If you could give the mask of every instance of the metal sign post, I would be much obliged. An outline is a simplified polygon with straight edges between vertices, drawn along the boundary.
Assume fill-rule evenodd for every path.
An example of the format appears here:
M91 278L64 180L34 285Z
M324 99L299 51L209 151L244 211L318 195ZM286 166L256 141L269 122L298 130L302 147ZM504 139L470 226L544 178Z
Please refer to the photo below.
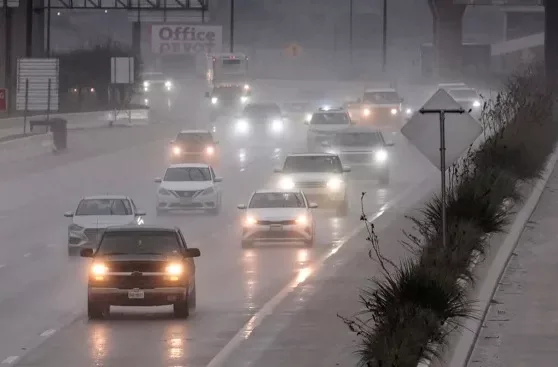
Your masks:
M135 80L135 66L133 57L111 57L111 83L116 85L120 84L129 85L133 85ZM132 117L130 107L128 102L128 121L130 126L132 123ZM115 103L115 108L114 119L113 123L116 123L119 114ZM125 98L128 99L127 91L125 91L124 96L119 95L119 101L121 101Z
M462 114L466 112L463 108L459 109L442 110L440 109L434 110L422 108L419 112L422 114L438 114L440 123L440 160L441 182L442 224L442 244L445 248L447 244L447 230L446 197L447 193L446 190L446 145L445 122L445 114Z
M23 114L24 118L23 125L23 131L24 135L26 134L27 118L28 107L29 89L29 79L26 78L25 81L25 98Z

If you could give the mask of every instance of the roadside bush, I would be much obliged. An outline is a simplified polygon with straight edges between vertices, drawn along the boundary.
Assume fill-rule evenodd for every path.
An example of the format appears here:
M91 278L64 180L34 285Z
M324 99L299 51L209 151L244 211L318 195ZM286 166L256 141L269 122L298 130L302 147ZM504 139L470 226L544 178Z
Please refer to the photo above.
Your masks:
M369 223L363 210L362 218L369 232L368 240L371 245L369 256L378 261L383 271L381 276L373 279L370 287L360 290L360 300L365 310L350 318L341 317L346 324L362 338L357 352L360 357L360 366L375 367L416 367L419 362L439 358L440 347L446 344L450 332L459 326L464 319L474 317L473 303L466 296L466 284L458 280L474 283L472 266L473 258L486 253L489 234L505 231L511 214L503 204L507 201L519 202L522 198L518 188L520 184L540 177L558 139L558 126L552 119L553 96L546 88L543 70L539 65L511 77L501 93L492 101L486 101L481 120L484 126L485 141L475 150L470 152L452 168L446 197L447 231L446 246L442 242L441 223L442 201L436 194L419 212L419 216L410 218L416 227L414 233L406 233L407 240L403 244L411 250L409 258L397 264L382 256L373 224Z

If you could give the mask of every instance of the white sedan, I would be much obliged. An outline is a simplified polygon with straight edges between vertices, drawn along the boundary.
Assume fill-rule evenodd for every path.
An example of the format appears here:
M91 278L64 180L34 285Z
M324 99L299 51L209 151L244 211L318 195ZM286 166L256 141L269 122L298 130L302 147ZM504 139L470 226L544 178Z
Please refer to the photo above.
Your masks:
M276 243L303 242L308 247L313 247L315 240L315 224L311 209L317 208L317 204L309 203L303 192L296 190L257 190L250 198L248 205L238 205L239 209L245 211L242 220L242 237L241 244L243 248L252 247L255 242Z
M216 215L220 212L222 202L220 186L218 183L222 182L222 178L216 176L214 170L210 165L198 163L189 163L185 164L175 164L168 167L163 178L156 178L155 182L160 184L157 193L157 214L175 210L204 210Z

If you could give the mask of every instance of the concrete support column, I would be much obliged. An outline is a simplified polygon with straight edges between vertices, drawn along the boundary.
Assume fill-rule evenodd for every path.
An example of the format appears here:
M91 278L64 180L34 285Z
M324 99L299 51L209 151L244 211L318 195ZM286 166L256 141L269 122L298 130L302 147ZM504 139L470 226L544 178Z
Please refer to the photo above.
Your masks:
M429 6L433 15L434 29L433 41L435 52L435 68L437 76L442 79L457 78L461 78L462 72L462 54L463 50L462 43L462 31L463 17L466 7L465 5L455 5L452 0L429 0Z

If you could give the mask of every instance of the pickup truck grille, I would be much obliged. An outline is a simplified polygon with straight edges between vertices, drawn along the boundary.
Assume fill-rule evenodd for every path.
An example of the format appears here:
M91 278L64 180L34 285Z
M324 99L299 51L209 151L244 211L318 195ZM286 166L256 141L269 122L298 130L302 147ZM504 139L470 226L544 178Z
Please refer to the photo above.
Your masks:
M163 261L114 261L110 262L107 262L107 267L109 268L109 272L164 272L167 262Z

